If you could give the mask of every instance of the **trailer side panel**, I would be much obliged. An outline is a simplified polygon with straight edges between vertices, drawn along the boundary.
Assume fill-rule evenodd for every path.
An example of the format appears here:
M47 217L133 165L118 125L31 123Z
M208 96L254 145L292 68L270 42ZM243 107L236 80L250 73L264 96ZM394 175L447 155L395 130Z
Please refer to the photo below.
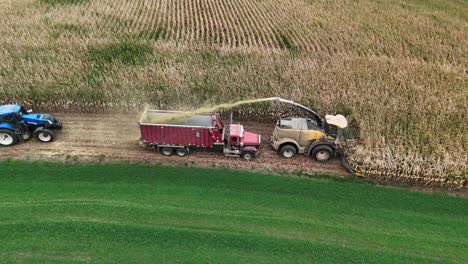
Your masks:
M167 145L178 146L201 147L206 147L211 148L216 140L213 135L213 128L185 127L170 126L154 125L150 125L140 124L141 134L144 144L151 145Z

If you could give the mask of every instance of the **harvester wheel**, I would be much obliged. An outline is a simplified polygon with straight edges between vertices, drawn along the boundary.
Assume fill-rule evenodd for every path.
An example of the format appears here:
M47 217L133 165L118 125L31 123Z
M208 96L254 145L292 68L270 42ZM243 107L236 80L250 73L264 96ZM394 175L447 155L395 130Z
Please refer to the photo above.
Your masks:
M40 141L44 143L52 142L54 139L54 134L51 130L47 129L43 129L39 128L34 132L34 136Z
M324 162L329 160L332 156L333 152L333 149L329 146L323 145L319 145L312 150L311 156L316 160L320 162Z
M18 140L18 139L14 132L11 131L6 129L0 129L0 146L10 146L15 144Z
M162 155L167 156L171 156L173 153L174 152L172 148L167 147L163 147L165 148L162 148L160 152L161 152Z
M280 151L280 155L284 158L291 158L295 156L297 152L295 147L291 145L286 145L282 147L281 147Z
M175 151L175 152L179 157L183 157L188 155L188 152L186 148L177 148Z

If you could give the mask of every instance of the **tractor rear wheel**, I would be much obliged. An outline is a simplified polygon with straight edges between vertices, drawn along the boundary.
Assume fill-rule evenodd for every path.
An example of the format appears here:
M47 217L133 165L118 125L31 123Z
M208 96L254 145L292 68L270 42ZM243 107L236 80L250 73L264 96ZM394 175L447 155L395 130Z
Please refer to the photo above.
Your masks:
M188 152L186 148L177 148L175 151L175 152L179 157L183 157L188 155Z
M18 141L18 137L16 136L14 132L6 129L0 129L0 146L9 146L13 145Z
M55 137L54 133L51 130L47 129L43 129L39 128L35 131L34 135L38 140L44 143L52 142L53 141Z
M174 153L173 149L168 147L165 147L161 149L160 152L162 155L166 156L170 156Z
M294 146L290 145L286 145L282 147L281 146L280 153L281 157L286 158L291 158L295 156L297 152L296 148Z
M333 149L329 146L323 145L319 145L312 150L311 155L315 160L321 162L325 162L329 160L332 157L333 153Z

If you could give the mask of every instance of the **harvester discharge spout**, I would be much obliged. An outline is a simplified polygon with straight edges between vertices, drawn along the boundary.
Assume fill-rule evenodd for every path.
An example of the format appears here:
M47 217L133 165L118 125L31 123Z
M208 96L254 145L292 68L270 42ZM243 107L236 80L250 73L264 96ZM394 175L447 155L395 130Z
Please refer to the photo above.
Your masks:
M321 117L318 113L307 107L303 105L290 100L287 100L280 97L276 97L272 100L275 101L288 104L293 105L302 109L305 110L313 115L317 120L321 122L323 121Z

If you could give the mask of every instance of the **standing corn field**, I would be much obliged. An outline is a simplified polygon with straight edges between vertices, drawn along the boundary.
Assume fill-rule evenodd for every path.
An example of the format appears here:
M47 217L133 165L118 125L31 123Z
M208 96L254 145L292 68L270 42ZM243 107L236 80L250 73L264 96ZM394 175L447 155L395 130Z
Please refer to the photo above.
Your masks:
M358 143L350 152L350 159L366 174L390 179L434 185L464 186L468 175L468 77L466 69L468 62L467 32L468 4L463 0L440 1L407 1L401 0L379 1L323 1L301 0L291 1L269 0L262 1L242 0L201 1L167 0L154 1L102 0L0 0L0 97L3 102L15 102L61 110L95 111L111 107L133 107L145 102L170 110L189 105L195 107L206 104L260 97L283 96L329 113L345 113L351 117L358 132Z

